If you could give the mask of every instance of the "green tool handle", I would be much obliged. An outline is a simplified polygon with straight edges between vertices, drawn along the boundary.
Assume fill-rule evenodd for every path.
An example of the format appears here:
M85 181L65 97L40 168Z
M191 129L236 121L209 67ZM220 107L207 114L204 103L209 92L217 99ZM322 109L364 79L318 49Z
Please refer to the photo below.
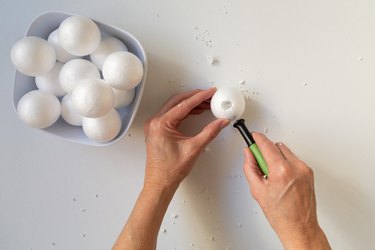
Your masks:
M249 146L249 147L255 158L258 163L259 166L262 172L268 177L268 167L265 160L256 143L254 143Z

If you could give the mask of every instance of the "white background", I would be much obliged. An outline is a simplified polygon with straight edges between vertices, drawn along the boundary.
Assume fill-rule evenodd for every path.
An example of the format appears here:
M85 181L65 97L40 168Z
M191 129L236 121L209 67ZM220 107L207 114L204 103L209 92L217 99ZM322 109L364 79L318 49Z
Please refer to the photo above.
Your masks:
M239 81L245 80L250 96L244 117L252 130L267 131L270 139L285 142L315 171L319 219L334 249L374 249L375 173L375 101L373 97L375 90L375 2L368 0L265 1L243 0L239 1L209 0L172 1L118 0L95 1L75 0L40 0L28 1L2 0L0 11L0 102L1 112L0 153L0 249L110 249L128 217L142 184L145 159L142 125L172 93L211 86L239 86ZM11 102L14 69L10 62L9 53L11 46L22 37L32 19L42 12L51 9L83 14L131 32L140 40L148 54L149 68L145 91L139 112L128 136L113 146L98 148L74 144L25 126L16 116ZM172 202L162 225L168 232L159 234L158 249L164 249L282 249L281 245L250 193L242 171L244 141L232 128L227 127L200 158L194 171L182 184ZM182 129L189 133L195 132L214 117L207 112L202 119L190 118ZM207 61L208 56L216 57L219 64L211 66Z

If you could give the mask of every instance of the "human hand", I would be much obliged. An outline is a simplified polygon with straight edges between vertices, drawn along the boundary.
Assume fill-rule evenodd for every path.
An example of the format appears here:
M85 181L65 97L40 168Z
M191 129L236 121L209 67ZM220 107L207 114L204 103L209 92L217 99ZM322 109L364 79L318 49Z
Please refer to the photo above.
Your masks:
M230 121L225 119L217 119L209 124L200 132L195 136L191 137L185 135L178 131L181 121L191 114L199 114L210 109L210 99L216 91L215 87L207 90L195 90L172 96L164 105L158 113L147 121L144 127L147 155L145 181L145 185L171 186L177 188L180 183L190 172L201 151L205 148L207 144L213 140L224 127L228 125Z
M314 188L314 180L313 171L303 161L299 160L285 144L281 143L274 143L262 134L258 133L253 133L254 138L267 163L269 174L267 179L264 179L255 159L248 148L245 149L245 156L244 171L253 196L258 202L272 227L275 231L286 249L330 249L328 241L318 223L316 208L316 202Z

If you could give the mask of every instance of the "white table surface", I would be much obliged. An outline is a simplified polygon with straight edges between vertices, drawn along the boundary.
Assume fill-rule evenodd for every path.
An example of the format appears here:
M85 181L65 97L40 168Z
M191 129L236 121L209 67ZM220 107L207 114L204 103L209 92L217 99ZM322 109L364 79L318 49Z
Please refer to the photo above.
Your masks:
M374 1L335 0L299 1L260 1L198 0L182 1L160 0L156 1L134 0L119 1L57 0L36 0L32 1L2 0L0 11L0 104L2 116L0 138L0 249L110 249L127 218L142 185L145 160L142 125L173 92L212 86L239 86L240 81L245 80L250 97L244 117L252 130L268 130L267 134L272 140L282 141L291 147L315 172L319 219L334 249L374 249L375 197L375 131L375 28ZM139 112L128 136L113 146L98 148L74 144L27 127L16 116L11 101L14 70L9 58L10 47L23 35L33 18L44 11L52 9L82 14L127 30L139 39L148 53L149 69L145 91ZM159 234L158 248L163 250L176 249L282 249L281 245L250 193L242 171L244 141L228 126L209 147L199 160L190 177L183 182L172 202L162 225L168 232ZM201 119L189 119L181 129L191 134L214 117L208 113ZM211 66L207 61L208 56L215 56L219 63Z

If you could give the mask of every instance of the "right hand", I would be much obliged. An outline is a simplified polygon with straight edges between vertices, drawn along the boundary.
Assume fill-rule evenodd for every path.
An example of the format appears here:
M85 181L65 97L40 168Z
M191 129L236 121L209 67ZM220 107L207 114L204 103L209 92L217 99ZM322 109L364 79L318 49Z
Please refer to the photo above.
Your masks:
M316 208L316 202L314 188L314 180L313 171L302 161L297 158L285 144L281 143L274 143L261 133L253 133L253 136L268 166L268 178L264 179L255 159L248 148L245 149L245 156L244 171L253 196L257 201L262 209L272 227L275 231L286 249L330 249L329 244L325 236L318 223Z

